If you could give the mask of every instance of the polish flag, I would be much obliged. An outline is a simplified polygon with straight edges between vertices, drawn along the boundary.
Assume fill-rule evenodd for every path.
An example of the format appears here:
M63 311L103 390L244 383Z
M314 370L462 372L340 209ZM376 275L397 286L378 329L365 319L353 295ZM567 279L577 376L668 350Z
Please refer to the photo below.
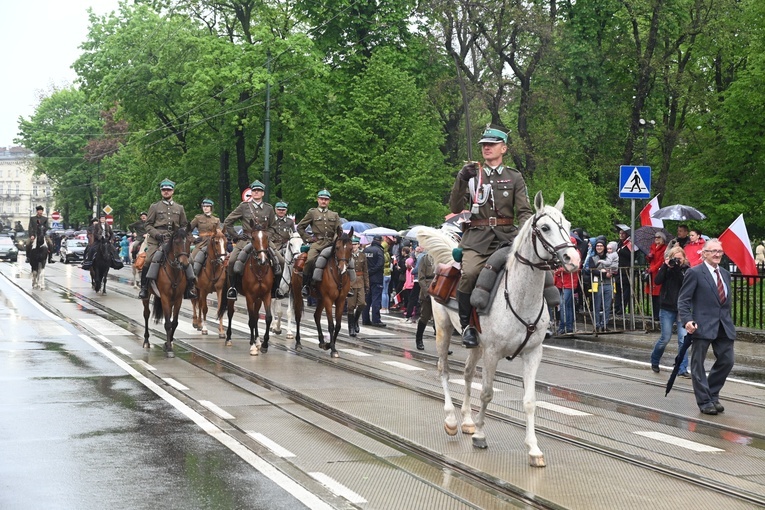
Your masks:
M725 253L738 267L739 271L744 275L757 275L758 271L755 262L747 229L743 217L742 213L718 238L723 247ZM754 283L751 278L749 284Z
M654 218L652 218L652 214L659 210L658 195L657 195L646 205L640 213L640 220L642 226L650 226L662 228L664 227L663 220Z

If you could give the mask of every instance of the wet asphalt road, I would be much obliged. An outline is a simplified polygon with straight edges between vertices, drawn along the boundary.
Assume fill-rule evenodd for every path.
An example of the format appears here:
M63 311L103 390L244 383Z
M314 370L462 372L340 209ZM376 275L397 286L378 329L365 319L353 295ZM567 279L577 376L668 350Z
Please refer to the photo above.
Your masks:
M298 509L307 507L201 429L175 408L107 358L80 336L80 331L41 308L0 275L0 322L3 332L0 342L0 509L103 509L107 508L220 509Z

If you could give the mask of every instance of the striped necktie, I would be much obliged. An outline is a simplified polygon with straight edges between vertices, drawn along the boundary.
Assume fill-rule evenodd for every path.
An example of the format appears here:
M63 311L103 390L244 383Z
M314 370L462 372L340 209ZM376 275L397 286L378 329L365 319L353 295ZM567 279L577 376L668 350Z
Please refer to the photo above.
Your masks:
M725 304L726 298L725 292L719 269L720 268L715 268L715 271L717 283L717 289L719 298L721 304Z

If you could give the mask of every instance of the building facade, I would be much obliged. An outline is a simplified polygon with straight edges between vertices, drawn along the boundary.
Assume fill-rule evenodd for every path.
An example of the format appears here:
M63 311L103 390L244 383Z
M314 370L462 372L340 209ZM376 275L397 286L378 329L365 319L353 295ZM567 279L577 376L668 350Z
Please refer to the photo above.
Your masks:
M53 209L54 203L49 179L44 175L34 175L34 153L22 147L0 147L0 219L4 230L13 229L18 229L17 224L26 229L30 216L34 215L36 206L41 204L45 209L45 214L49 216Z

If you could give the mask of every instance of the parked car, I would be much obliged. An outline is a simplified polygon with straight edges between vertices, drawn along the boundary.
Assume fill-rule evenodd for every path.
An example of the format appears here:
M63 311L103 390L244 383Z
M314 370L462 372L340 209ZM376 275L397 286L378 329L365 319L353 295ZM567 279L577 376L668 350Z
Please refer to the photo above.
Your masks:
M67 239L62 242L59 252L60 261L64 263L69 263L75 261L79 261L83 260L85 250L87 246L87 241L78 239Z
M8 236L2 236L0 239L0 259L7 260L11 262L16 262L18 257L18 249L11 238Z

